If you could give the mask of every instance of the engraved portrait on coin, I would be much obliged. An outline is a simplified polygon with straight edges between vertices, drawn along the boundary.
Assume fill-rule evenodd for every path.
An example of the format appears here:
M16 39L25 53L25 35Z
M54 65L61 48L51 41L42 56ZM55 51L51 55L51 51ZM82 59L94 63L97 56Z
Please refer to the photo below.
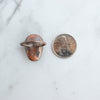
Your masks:
M74 38L70 35L66 34L62 34L58 36L57 36L53 42L52 47L52 49L55 55L62 58L65 58L70 56L75 52L76 48L76 42Z

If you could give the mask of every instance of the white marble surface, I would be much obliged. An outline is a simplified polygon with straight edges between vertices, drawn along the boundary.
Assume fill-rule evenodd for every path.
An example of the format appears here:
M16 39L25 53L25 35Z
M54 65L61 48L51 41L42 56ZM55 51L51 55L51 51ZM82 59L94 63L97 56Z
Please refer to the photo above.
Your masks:
M100 42L100 0L0 0L0 100L100 100ZM76 39L77 43L77 50L75 54L71 57L67 59L62 59L58 58L52 53L51 48L51 43L54 38L61 33L68 33L72 35ZM24 48L19 45L20 43L24 41L26 37L32 33L41 35L48 45L45 46L42 58L37 62L33 62L28 59L25 52Z

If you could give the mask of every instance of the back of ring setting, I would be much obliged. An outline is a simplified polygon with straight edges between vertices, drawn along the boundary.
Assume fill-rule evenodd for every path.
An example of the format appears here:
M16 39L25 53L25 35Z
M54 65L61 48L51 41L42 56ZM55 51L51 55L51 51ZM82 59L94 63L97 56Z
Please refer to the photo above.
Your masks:
M28 57L31 61L38 61L42 55L43 50L43 46L47 45L46 44L43 40L41 36L34 34L32 34L26 38L25 42L23 42L22 41L21 46L24 46Z
M63 58L69 57L70 56L75 52L76 48L77 45L75 40L71 35L67 34L62 34L58 36L57 36L53 42L52 47L53 53L57 56Z

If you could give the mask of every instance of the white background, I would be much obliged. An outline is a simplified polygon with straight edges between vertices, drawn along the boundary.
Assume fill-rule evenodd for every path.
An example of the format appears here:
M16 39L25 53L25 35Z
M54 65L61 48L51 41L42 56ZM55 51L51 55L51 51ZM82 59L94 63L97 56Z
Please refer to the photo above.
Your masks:
M0 0L0 100L100 100L100 0L21 0L23 1L17 0ZM77 43L77 49L74 55L67 59L62 59L57 57L53 54L51 50L51 45L52 41L58 34L66 33L72 35L76 39ZM31 34L37 34L41 35L44 40L48 44L44 48L43 55L39 61L35 62L30 61L27 56L24 47L21 47L20 44L21 42L25 41L26 37Z

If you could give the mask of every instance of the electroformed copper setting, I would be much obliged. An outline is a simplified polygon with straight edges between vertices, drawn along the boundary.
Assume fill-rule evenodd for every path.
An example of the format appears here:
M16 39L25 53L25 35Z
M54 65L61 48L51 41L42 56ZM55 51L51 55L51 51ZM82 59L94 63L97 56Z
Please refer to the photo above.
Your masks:
M69 57L70 56L75 52L76 48L77 44L76 46L76 42L75 39L70 35L66 34L62 34L58 36L57 36L53 42L52 47L53 53L57 56L63 58Z
M32 34L26 38L26 41L21 43L22 44L20 45L25 47L28 58L32 61L38 61L42 55L43 50L43 46L47 45L46 44L43 40L41 36L34 34Z

